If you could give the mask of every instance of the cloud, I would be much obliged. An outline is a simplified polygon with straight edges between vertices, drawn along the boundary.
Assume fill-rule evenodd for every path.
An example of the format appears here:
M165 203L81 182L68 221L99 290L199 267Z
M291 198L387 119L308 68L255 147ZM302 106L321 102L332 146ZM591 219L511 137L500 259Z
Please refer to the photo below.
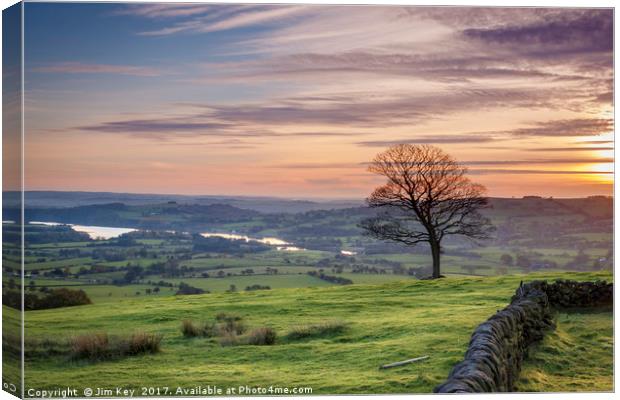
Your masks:
M545 147L543 148L522 149L525 151L534 152L566 152L587 151L599 151L614 150L614 147Z
M596 175L601 174L606 175L613 174L613 171L584 171L562 170L540 170L518 169L469 169L468 172L475 175L498 174L533 174L540 175L538 174L553 175Z
M583 144L595 144L599 145L608 144L612 144L615 142L612 140L588 140L584 141L581 141L578 143Z
M216 116L209 113L197 113L180 117L158 117L113 121L108 121L90 125L84 125L71 128L76 130L94 132L132 135L138 137L155 139L159 141L180 137L200 136L205 137L226 137L230 138L239 137L249 138L272 137L346 137L360 135L356 132L318 131L300 131L278 132L268 127L250 126L244 120L222 119L225 114L219 114L215 108ZM227 145L232 147L251 146L247 143L233 142L238 139L231 139L221 142L212 142L207 144Z
M164 137L161 139L167 141L166 145L167 146L180 146L193 148L198 147L217 147L221 149L229 149L233 150L238 149L254 149L264 144L264 142L260 142L254 141L250 142L234 138L232 139L217 140L183 141L168 141L168 137ZM209 136L207 133L205 136Z
M285 169L348 169L364 167L366 166L366 163L292 163L286 164L272 165L268 168Z
M484 143L496 140L493 136L481 134L459 134L455 135L422 135L411 138L390 140L381 140L357 142L356 145L367 147L388 147L399 144L433 144L472 143Z
M346 180L339 178L326 178L324 179L306 179L305 182L313 185L330 186L337 186L348 185L354 183L359 183Z
M137 76L149 77L153 77L161 75L161 71L151 67L124 65L100 64L92 64L76 62L63 62L32 68L31 70L35 72L46 73L88 74L113 74Z
M507 131L510 134L518 136L536 136L557 137L580 136L595 136L613 131L614 122L612 119L592 118L580 118L576 119L569 119L540 122L535 123L533 127L529 128L523 128Z
M501 165L503 166L518 165L532 165L551 164L555 165L572 164L605 164L614 162L614 158L568 158L546 159L515 160L490 160L468 161L462 161L461 164L469 166Z
M209 11L214 10L213 14L207 13L202 17L176 23L171 26L164 27L156 30L140 32L140 35L151 36L158 36L174 34L182 32L189 33L205 33L229 30L276 22L279 23L283 20L295 17L306 12L307 6L292 5L294 6L262 6L257 8L249 7L229 7L217 8L213 7L204 11Z
M79 130L112 133L139 134L144 137L151 135L156 139L183 134L237 137L352 137L362 134L371 135L368 129L374 130L395 127L414 127L418 130L428 122L447 117L458 112L521 107L531 110L554 106L546 103L553 97L544 90L496 89L468 89L422 95L403 93L393 93L385 97L375 96L370 93L347 93L325 94L321 96L295 96L277 99L267 99L254 103L230 105L206 104L190 104L191 110L181 117L147 116L138 119L110 121L78 127ZM604 119L570 119L536 123L531 127L511 130L438 135L416 134L407 137L359 141L356 145L366 147L385 147L399 143L432 143L437 144L460 143L488 143L513 137L546 136L591 136L607 132L612 127L612 121ZM317 127L313 130L299 129L303 125Z
M218 8L222 6L215 6L211 4L134 4L124 6L113 13L113 15L131 15L157 19L162 18L169 18L184 17L196 15L201 15Z
M93 131L111 133L120 133L135 132L139 133L186 132L206 131L210 130L227 128L228 124L213 122L191 122L180 119L140 119L133 120L106 122L100 124L94 125L77 127L76 129L87 131Z
M550 81L584 81L590 79L588 76L571 73L553 73L539 70L531 66L520 66L514 63L507 63L505 59L482 56L466 56L457 54L443 53L429 55L375 51L354 51L328 54L314 53L301 53L258 60L222 63L209 63L204 66L212 75L201 82L220 82L225 81L233 83L290 80L296 81L303 80L316 81L318 76L321 80L350 78L361 74L383 76L408 77L449 83L454 82L462 83L475 80L522 79L534 79Z
M571 10L549 17L544 21L522 24L509 24L488 28L474 28L466 29L462 32L465 37L500 46L511 46L518 52L537 56L548 57L558 53L566 53L570 54L598 52L611 52L613 48L613 9L605 10Z
M394 92L384 97L367 92L344 94L335 94L332 101L301 100L297 97L267 100L263 103L232 106L208 105L213 117L238 123L278 125L287 124L323 124L335 126L383 128L394 126L410 126L425 123L435 118L446 116L456 112L496 108L512 108L519 107L533 109L538 109L550 106L551 97L546 90L500 88L486 89L480 88L448 91L429 94L417 94Z

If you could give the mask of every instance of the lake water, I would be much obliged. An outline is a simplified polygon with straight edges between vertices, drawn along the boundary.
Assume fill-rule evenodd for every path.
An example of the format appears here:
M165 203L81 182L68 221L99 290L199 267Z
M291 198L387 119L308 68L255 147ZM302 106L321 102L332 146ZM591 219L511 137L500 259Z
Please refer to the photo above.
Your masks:
M30 221L29 224L51 226L66 225L70 226L75 231L87 233L91 239L108 239L115 238L123 234L135 231L137 229L129 228L94 226L89 226L70 224L66 224L55 222ZM275 247L279 251L301 251L305 249L294 246L290 243L276 237L254 238L244 235L221 233L214 233L206 232L200 234L204 237L221 237L227 239L236 240L255 241ZM173 233L175 231L167 231Z
M65 224L53 222L29 221L30 224L51 226L66 225L70 226L74 230L80 232L87 233L91 239L99 240L101 239L105 240L118 237L123 234L131 232L136 231L136 229L130 228L110 227L96 226L89 226L70 224Z
M201 234L201 236L206 237L219 237L232 240L245 240L246 242L253 241L273 246L279 251L301 251L305 249L294 246L290 243L283 240L275 237L253 238L245 235L222 233L214 233L206 232Z

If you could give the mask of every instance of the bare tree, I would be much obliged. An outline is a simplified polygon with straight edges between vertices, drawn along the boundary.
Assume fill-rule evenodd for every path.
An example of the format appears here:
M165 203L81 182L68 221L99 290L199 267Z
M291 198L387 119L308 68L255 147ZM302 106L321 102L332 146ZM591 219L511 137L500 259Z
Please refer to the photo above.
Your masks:
M448 235L460 235L475 241L488 238L494 228L488 219L480 214L480 210L488 206L484 186L472 182L465 176L467 169L459 164L449 155L437 147L426 145L399 144L392 147L376 156L369 166L369 171L387 177L387 183L375 189L367 200L369 207L380 208L384 211L375 217L363 220L360 225L369 236L379 239L399 242L408 245L415 245L421 242L429 242L433 261L433 278L440 278L440 257L442 240Z

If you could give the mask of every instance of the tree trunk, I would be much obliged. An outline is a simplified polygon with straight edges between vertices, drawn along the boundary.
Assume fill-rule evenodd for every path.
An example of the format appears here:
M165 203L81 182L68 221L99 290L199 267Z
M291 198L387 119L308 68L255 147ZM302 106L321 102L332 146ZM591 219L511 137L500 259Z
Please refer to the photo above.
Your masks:
M433 262L433 268L432 279L436 279L440 277L440 244L435 240L431 241L430 242L431 250Z

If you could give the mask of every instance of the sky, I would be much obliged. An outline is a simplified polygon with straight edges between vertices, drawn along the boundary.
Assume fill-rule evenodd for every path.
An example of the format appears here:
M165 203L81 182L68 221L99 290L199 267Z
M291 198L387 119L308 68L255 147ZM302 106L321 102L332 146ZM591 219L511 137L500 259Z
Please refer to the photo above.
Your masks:
M490 196L505 197L529 195L572 197L613 194L613 17L611 9L479 8L208 4L65 4L25 3L25 113L26 189L265 196L300 198L364 198L384 179L367 172L367 164L376 154L397 143L437 145L468 167L470 179L485 185Z

